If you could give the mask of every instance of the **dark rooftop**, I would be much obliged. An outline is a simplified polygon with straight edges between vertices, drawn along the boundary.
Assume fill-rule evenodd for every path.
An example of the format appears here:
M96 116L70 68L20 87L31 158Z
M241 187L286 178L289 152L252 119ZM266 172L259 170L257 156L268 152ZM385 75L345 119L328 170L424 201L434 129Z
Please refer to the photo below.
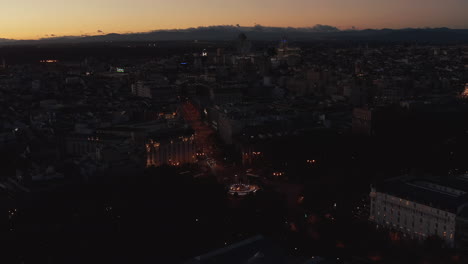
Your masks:
M285 258L280 249L270 241L261 236L256 236L224 248L216 250L206 254L197 257L186 263L189 264L215 263L230 264L278 264L287 263Z
M458 194L452 193L449 191L438 190L429 186L431 184L454 189L451 185L444 184L443 182L436 182L425 179L411 179L407 180L399 179L394 180L388 181L383 184L376 186L376 189L380 192L382 192L422 204L448 211L453 213L457 213L457 208L462 205L468 202L468 197L465 191L457 189Z

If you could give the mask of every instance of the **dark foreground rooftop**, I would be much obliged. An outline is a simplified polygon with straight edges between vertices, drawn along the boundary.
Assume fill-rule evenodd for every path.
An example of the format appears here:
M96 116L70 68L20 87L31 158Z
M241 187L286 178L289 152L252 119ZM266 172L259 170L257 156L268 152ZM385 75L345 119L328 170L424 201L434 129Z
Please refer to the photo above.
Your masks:
M211 252L194 258L185 264L213 263L234 264L246 263L253 264L282 264L287 262L282 250L273 243L262 236L256 236L224 248L216 250Z

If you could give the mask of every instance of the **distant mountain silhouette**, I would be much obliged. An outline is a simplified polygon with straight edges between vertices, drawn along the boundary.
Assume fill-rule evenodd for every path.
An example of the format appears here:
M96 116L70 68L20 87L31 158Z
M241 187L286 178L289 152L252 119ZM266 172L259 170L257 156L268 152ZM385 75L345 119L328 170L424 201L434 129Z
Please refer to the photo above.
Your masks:
M252 27L246 27L226 25L214 26L183 29L163 30L158 30L149 32L122 34L111 33L113 34L90 36L66 36L50 38L46 38L38 40L22 40L0 39L0 44L28 44L51 43L85 43L108 42L134 42L191 40L228 41L236 39L239 33L245 33L250 40L264 40L268 41L277 40L286 36L289 40L300 41L328 40L365 41L426 42L437 43L468 42L468 29L430 28L384 29L346 30L340 30L336 27L325 25L318 25L311 27L298 28L288 27L267 27L259 25Z

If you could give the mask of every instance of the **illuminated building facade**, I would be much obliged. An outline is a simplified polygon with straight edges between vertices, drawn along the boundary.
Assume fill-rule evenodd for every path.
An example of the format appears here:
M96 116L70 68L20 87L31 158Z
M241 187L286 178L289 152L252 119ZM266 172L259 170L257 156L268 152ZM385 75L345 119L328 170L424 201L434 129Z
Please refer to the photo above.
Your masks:
M467 201L465 199L467 192L453 187L453 184L443 184L435 181L411 179L399 179L386 182L380 186L372 186L370 194L371 205L370 210L370 221L375 222L378 227L384 227L410 237L418 239L424 239L431 236L436 236L442 239L448 246L455 247L455 233L458 229L456 223L458 218L458 214L464 207Z
M196 163L196 155L195 136L193 131L189 129L171 129L171 130L160 133L151 137L146 144L147 162L147 167L164 165L177 166L185 164Z

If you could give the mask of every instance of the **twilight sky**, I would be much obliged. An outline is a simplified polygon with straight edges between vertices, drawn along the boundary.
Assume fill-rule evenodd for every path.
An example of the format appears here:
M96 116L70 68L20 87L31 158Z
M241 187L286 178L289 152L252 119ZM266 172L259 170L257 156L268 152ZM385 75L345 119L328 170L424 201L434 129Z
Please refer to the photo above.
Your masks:
M214 25L233 25L252 26L256 23L266 26L285 26L302 27L323 24L335 26L344 29L354 26L358 28L394 28L417 27L435 27L468 28L468 0L232 0L228 1L222 0L0 0L0 38L33 39L51 36L97 34L99 29L105 33L139 32L161 29L181 28Z

